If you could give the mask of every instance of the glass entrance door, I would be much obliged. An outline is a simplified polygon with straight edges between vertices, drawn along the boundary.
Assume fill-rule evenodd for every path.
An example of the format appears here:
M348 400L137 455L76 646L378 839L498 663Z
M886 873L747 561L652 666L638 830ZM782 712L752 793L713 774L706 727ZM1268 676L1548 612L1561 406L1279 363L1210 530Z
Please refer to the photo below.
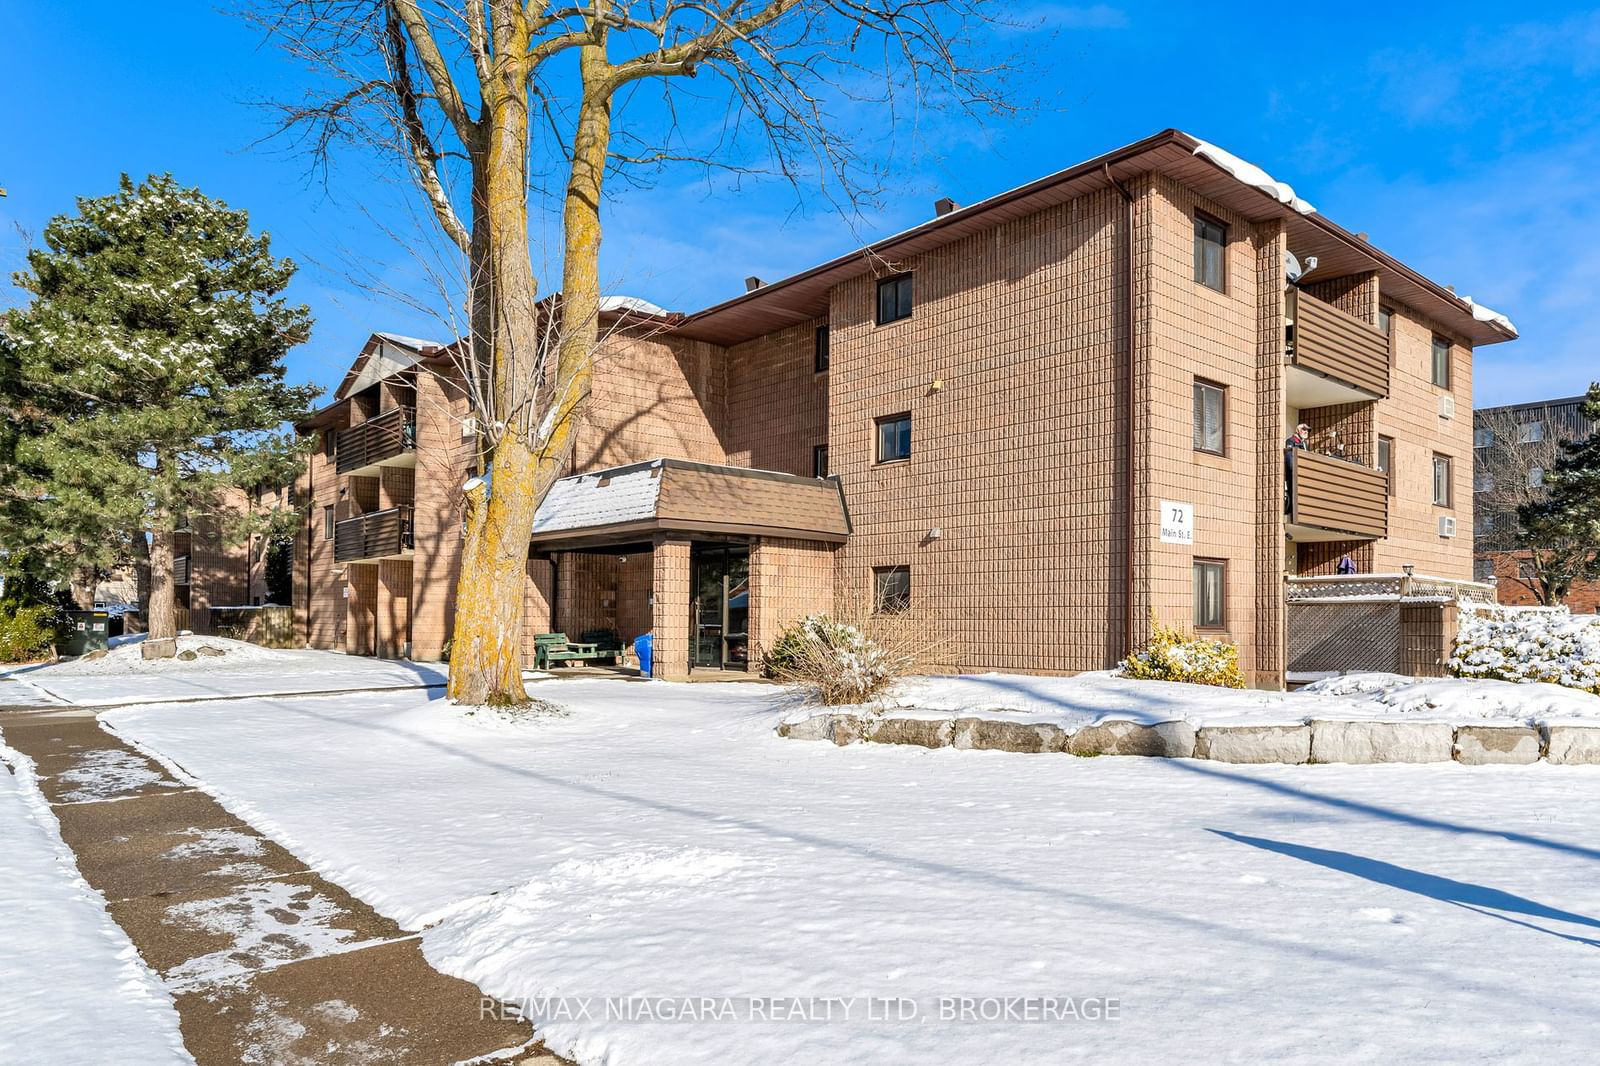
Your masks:
M691 550L691 667L733 669L747 669L749 656L748 627L749 611L748 548L743 546L697 545Z

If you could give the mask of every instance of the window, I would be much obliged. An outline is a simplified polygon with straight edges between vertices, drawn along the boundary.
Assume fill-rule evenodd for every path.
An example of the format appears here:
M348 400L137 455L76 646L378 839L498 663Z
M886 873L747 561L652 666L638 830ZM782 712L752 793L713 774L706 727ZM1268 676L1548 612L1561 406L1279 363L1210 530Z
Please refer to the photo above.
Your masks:
M1480 582L1490 581L1494 576L1494 560L1490 558L1480 558L1474 560L1474 580Z
M1448 339L1435 334L1432 341L1431 383L1447 389L1451 387L1451 343Z
M904 413L877 420L877 463L883 463L908 459L911 453L911 414Z
M1495 516L1492 514L1485 514L1476 517L1476 532L1480 534L1487 534L1491 532L1495 525Z
M1543 467L1535 466L1529 471L1527 481L1528 487L1536 489L1542 488L1545 483L1545 471Z
M1378 328L1384 335L1389 336L1392 332L1392 319L1393 313L1392 308L1380 305L1378 316Z
M324 539L330 540L334 538L335 530L335 508L331 505L325 505L323 508L323 517Z
M1386 475L1389 495L1393 496L1395 492L1395 479L1393 475L1393 461L1394 443L1391 437L1379 435L1377 442L1377 470Z
M880 280L877 285L877 325L883 325L911 317L913 306L913 275L908 273Z
M814 368L817 373L826 372L829 368L829 328L826 324L816 328L815 337Z
M824 444L813 446L813 476L817 478L825 478L828 474L828 446Z
M1196 379L1193 388L1193 450L1222 455L1225 451L1225 431L1226 391L1224 387Z
M893 613L907 610L910 606L911 588L910 568L906 566L874 567L874 611L881 613Z
M1494 488L1494 478L1492 474L1487 472L1480 472L1475 476L1474 483L1474 490L1477 492L1492 492Z
M335 459L336 445L336 430L330 429L324 432L323 442L325 456L330 460Z
M1194 277L1196 281L1218 291L1225 291L1224 255L1227 239L1227 226L1221 222L1197 212L1194 217Z
M1193 565L1194 595L1194 624L1196 628L1222 628L1225 624L1225 601L1226 565L1224 561L1197 559Z
M1494 443L1494 432L1492 428L1486 427L1479 427L1474 430L1474 448L1483 448L1492 447Z
M1535 443L1544 440L1544 426L1542 422L1530 422L1519 425L1519 443Z
M1435 454L1432 461L1433 476L1432 487L1432 503L1437 506L1452 507L1452 460L1446 456Z

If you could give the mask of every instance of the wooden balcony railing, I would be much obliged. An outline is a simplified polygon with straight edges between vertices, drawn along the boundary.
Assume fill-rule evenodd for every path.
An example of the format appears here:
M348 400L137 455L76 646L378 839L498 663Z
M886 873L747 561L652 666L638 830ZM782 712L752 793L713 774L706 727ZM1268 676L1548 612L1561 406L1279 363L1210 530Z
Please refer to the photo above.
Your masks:
M347 474L380 465L413 451L415 447L415 409L397 407L337 433L335 444L336 467L339 474Z
M402 556L413 549L412 506L401 506L354 517L338 522L335 528L334 556L336 562L357 562Z
M1387 535L1388 481L1384 473L1363 465L1301 449L1287 451L1288 503L1288 520L1290 524L1350 535L1351 539L1377 539Z
M1288 291L1294 303L1292 331L1290 335L1290 357L1293 365L1355 387L1377 398L1388 397L1390 385L1390 357L1389 338L1373 326L1303 291L1292 288Z
M189 555L179 555L174 558L173 571L173 581L175 585L184 586L191 584L191 561Z

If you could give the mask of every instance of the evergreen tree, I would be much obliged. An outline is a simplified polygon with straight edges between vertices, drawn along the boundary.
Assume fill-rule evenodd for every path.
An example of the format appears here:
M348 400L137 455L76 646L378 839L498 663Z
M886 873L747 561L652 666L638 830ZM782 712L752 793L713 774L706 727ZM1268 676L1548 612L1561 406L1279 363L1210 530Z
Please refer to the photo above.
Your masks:
M1545 475L1548 497L1519 508L1520 546L1530 551L1530 563L1542 603L1561 604L1575 582L1600 579L1600 382L1589 387L1582 413L1597 427L1586 439L1562 444L1563 454Z
M160 175L135 184L125 174L116 195L79 199L77 215L54 218L16 281L33 299L0 321L0 403L12 428L0 442L0 546L19 558L46 562L58 578L129 562L149 530L150 596L142 606L152 638L175 634L173 563L175 535L189 518L229 514L220 504L225 489L289 480L299 459L297 445L283 424L302 415L318 390L284 383L283 357L310 334L310 311L283 298L296 266L271 254L268 235L251 233L247 214ZM229 537L243 537L265 519L249 515L227 527Z

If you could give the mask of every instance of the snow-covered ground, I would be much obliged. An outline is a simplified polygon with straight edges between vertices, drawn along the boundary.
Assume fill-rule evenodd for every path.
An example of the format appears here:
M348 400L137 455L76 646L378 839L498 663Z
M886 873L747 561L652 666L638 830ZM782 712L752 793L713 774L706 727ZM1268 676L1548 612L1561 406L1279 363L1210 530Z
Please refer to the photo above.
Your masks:
M977 715L1030 723L1053 723L1070 730L1105 720L1127 720L1145 723L1182 720L1198 725L1297 724L1314 719L1366 719L1381 718L1468 723L1486 720L1538 723L1600 721L1600 696L1555 685L1447 678L1421 679L1381 673L1354 674L1325 679L1296 692L1242 690L1173 682L1133 681L1100 672L1064 677L989 674L918 678L903 681L882 708L887 714L928 719ZM792 720L841 708L798 707L788 717Z
M104 900L83 881L59 835L56 820L38 791L31 762L0 742L0 1062L163 1064L193 1062L183 1048L176 1011L167 992L139 958L131 942L106 911Z
M773 735L796 697L777 687L567 680L535 688L567 713L514 720L468 714L418 691L127 708L105 716L119 734L182 765L235 812L407 927L424 928L424 948L435 965L531 1009L551 1047L586 1063L1216 1061L1579 1061L1599 1045L1600 767L1411 765L1241 767L1182 760L1047 757L897 746L800 744ZM1017 699L1100 715L1057 684L1010 678ZM1185 691L1129 690L1128 704L1168 718L1185 705ZM1055 997L1011 1004L1041 1021L982 1021L1009 996ZM1219 692L1242 705L1285 708L1292 697ZM636 1020L674 1008L692 1020ZM807 997L773 1006L744 997Z
M68 703L97 706L201 697L264 695L352 688L387 688L444 683L447 672L446 664L387 660L322 651L278 650L218 637L178 637L179 652L207 647L223 649L223 656L200 655L191 661L176 659L144 660L137 640L117 643L103 658L10 669L10 679Z

